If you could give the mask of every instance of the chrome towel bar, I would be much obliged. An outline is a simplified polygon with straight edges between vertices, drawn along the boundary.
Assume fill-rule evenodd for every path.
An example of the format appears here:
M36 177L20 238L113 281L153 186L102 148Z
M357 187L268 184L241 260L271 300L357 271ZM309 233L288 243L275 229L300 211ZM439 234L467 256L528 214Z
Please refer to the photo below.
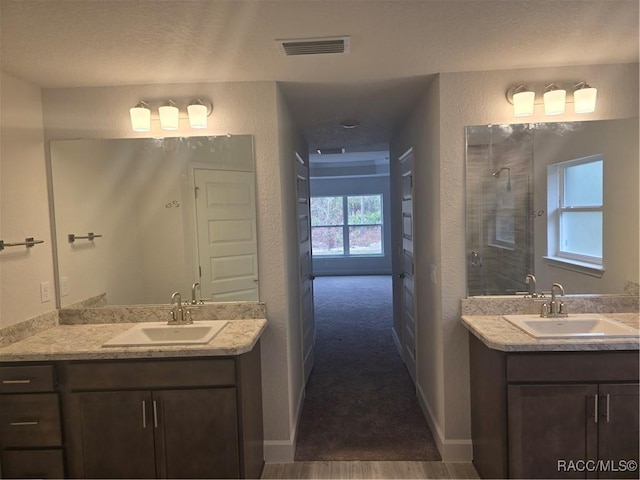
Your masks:
M21 246L25 246L28 248L35 246L33 245L44 243L44 240L36 240L35 241L33 237L29 237L24 239L26 240L23 242L7 243L2 240L0 240L0 251L4 249L6 247Z
M72 243L76 240L85 239L87 240L92 241L96 238L98 238L102 237L102 235L98 235L93 233L94 232L90 232L85 236L78 236L74 234L68 234L68 243Z

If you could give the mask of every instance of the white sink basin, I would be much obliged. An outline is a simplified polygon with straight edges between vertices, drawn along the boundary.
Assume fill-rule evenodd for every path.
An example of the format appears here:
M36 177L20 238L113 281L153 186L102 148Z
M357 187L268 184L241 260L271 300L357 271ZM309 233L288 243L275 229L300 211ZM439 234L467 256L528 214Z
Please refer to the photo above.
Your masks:
M553 318L543 318L538 315L503 315L505 319L514 325L535 338L545 339L550 338L605 338L636 337L640 334L638 330L599 314L571 314L567 317Z
M228 322L224 320L222 321L198 321L188 325L169 325L165 322L144 322L137 325L114 337L103 344L102 347L135 346L158 346L162 345L201 344L209 343L222 329Z

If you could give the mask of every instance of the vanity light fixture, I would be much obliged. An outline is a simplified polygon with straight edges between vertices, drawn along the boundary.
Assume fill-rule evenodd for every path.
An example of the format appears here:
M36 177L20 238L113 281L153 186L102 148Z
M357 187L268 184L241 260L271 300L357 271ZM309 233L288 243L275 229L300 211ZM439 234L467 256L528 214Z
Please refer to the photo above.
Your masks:
M514 111L514 115L517 117L532 116L534 111L535 92L530 90L526 85L518 85L513 91L512 98Z
M207 127L207 119L209 110L206 104L200 99L197 99L187 106L187 110L189 121L191 128L200 129Z
M151 111L149 108L148 104L141 100L136 106L130 108L130 115L131 123L133 131L140 132L150 132L151 116Z
M596 107L597 89L592 87L585 81L575 82L564 81L558 82L533 85L518 84L509 88L506 93L506 99L513 105L514 116L519 117L534 115L534 106L544 104L544 111L546 115L557 115L565 113L566 103L574 103L574 112L578 114L594 112Z
M179 127L179 110L175 103L171 99L164 105L159 107L158 109L160 120L161 128L164 130L177 130Z
M211 101L205 97L185 98L168 100L162 99L141 101L130 109L130 116L132 129L137 132L149 132L151 129L151 121L160 121L160 125L163 130L174 131L180 129L180 119L188 119L190 127L196 129L203 129L208 127L208 118L211 114L213 109L213 105Z
M545 114L548 115L557 115L565 113L566 90L558 88L553 82L545 87L545 93L543 94Z
M585 82L583 81L575 85L575 89L573 94L574 100L574 109L575 113L590 113L595 111L597 93L597 89L590 86Z

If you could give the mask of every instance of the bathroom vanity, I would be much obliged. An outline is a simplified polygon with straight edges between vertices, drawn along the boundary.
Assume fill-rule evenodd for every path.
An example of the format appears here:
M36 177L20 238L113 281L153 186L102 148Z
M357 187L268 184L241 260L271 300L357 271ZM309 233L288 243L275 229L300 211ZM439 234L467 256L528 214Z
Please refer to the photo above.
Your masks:
M470 315L462 317L463 324L469 329L470 379L473 463L481 478L637 478L639 443L639 337L600 339L535 339L508 322L499 315ZM631 327L638 328L638 313L606 314Z
M263 467L263 451L260 348L259 338L266 325L265 319L230 320L222 331L207 344L142 347L101 347L106 340L130 328L131 324L63 325L52 328L0 349L0 441L3 478L259 478Z

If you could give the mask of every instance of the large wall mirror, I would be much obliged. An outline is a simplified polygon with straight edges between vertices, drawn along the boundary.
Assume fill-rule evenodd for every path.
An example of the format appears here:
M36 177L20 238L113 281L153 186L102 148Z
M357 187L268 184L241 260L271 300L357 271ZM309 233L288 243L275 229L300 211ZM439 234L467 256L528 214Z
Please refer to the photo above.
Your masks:
M583 122L470 126L466 128L466 222L467 292L469 296L518 294L527 292L526 274L535 274L539 291L549 291L552 283L561 283L568 294L601 294L622 293L637 294L639 278L639 159L638 118Z
M184 300L191 300L192 284L201 284L197 296L207 301L258 301L258 285L255 192L255 167L252 135L230 136L127 139L63 140L51 142L51 169L61 306L100 305L167 304L175 291L181 292Z

